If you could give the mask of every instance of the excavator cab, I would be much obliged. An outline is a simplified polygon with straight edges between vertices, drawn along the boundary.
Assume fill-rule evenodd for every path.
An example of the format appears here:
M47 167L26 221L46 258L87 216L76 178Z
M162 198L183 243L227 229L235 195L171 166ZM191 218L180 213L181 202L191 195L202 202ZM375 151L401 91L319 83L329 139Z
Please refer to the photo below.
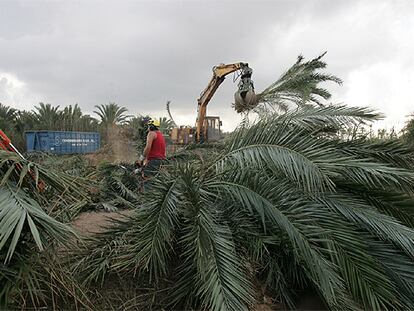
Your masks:
M216 116L206 116L205 121L204 127L205 131L205 137L208 142L214 142L220 140L222 137L221 128L222 122L220 121L220 117Z

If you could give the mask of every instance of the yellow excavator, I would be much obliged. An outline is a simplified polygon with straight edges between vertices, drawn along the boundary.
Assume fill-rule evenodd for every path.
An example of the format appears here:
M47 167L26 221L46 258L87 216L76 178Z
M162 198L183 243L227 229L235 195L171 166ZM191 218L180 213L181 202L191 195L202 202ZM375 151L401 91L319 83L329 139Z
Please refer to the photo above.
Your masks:
M235 94L235 109L239 112L253 108L257 103L253 83L251 79L252 74L252 70L247 63L241 63L227 64L223 64L213 67L213 76L207 86L200 95L197 101L198 103L198 113L196 123L195 133L194 134L194 129L188 127L179 129L173 129L171 137L174 142L184 144L195 142L201 143L215 141L219 139L221 122L219 117L206 116L208 104L218 88L225 79L228 74L239 71L240 80L238 84L238 89ZM195 134L195 140L190 138Z

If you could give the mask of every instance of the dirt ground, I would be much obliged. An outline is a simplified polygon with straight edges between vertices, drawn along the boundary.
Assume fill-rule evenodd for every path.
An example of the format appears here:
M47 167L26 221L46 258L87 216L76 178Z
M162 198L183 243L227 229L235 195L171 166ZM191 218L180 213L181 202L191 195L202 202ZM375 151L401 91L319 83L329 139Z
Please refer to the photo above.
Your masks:
M95 212L94 211L82 213L72 222L72 226L76 229L81 233L88 235L103 232L110 223L110 219L121 219L132 214L134 210L124 210L117 212L107 212L103 211Z

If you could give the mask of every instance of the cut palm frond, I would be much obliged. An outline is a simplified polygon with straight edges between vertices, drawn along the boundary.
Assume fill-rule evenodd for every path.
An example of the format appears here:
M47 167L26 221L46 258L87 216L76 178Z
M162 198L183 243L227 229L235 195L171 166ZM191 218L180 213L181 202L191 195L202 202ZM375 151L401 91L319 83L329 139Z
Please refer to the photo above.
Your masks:
M413 280L411 273L414 247L412 197L414 181L412 153L397 143L386 144L360 140L341 141L339 130L353 125L378 119L381 115L369 109L340 106L314 107L306 106L282 115L267 115L256 122L250 123L246 121L226 139L226 144L208 156L187 155L181 159L185 164L173 164L168 172L161 173L144 197L144 205L124 222L115 222L112 230L100 235L96 249L86 251L75 265L75 271L89 281L101 280L112 272L125 277L146 276L158 290L166 278L175 286L164 288L168 293L166 301L169 307L187 309L249 309L257 296L251 290L255 278L265 283L267 293L292 308L297 301L296 291L308 288L314 289L330 309L368 310L411 309L414 303L412 296Z
M44 250L51 238L57 241L67 243L72 237L76 237L75 232L69 227L57 221L45 213L36 201L27 196L23 191L9 187L2 187L0 190L0 252L2 252L3 248L7 248L7 252L4 261L9 262L12 258L16 248L19 243L27 243L26 231L32 236L30 240L34 241L40 251Z
M291 67L277 80L259 94L257 96L259 103L263 103L272 107L280 107L282 111L287 109L288 105L303 106L309 102L322 106L321 99L326 100L332 96L329 91L319 86L320 83L329 81L339 84L343 83L341 79L333 75L324 73L320 71L326 68L326 63L322 59L326 52L319 56L309 61L304 62L304 58L301 54L297 59L296 63Z

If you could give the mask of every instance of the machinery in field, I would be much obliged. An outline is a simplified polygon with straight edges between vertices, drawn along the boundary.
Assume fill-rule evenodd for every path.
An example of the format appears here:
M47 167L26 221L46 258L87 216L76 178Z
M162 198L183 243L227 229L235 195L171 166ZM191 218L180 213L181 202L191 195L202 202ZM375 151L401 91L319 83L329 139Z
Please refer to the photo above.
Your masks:
M221 122L219 116L207 116L207 106L218 88L225 79L228 74L239 71L240 80L238 84L238 89L234 95L236 112L241 112L252 108L256 106L257 102L253 83L251 79L252 70L247 63L222 64L213 67L213 76L207 86L200 95L197 101L198 105L196 125L196 128L186 127L174 128L171 134L171 138L174 143L183 144L187 144L193 142L203 143L216 141L220 139L221 135Z

